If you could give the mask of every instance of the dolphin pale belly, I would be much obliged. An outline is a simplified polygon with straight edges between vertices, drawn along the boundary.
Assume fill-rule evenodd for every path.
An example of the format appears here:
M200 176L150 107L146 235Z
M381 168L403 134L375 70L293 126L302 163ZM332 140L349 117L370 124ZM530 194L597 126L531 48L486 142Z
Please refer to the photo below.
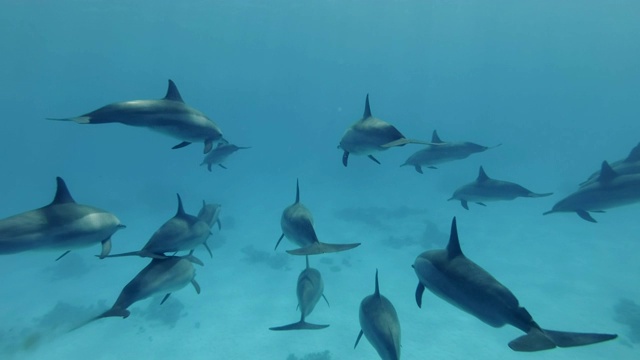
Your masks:
M213 148L213 144L222 139L222 133L219 127L205 115L201 112L191 107L184 102L174 82L170 79L166 96L162 99L152 100L138 100L113 103L78 117L58 119L48 118L52 120L73 121L80 124L91 124L120 123L131 126L148 128L181 140L181 143L173 147L174 149L186 146L193 142L204 142L204 153L208 153Z
M517 328L527 334L510 342L509 345L513 350L530 352L562 347L569 347L587 345L614 339L618 336L614 334L580 333L547 330L540 327L525 308L521 307L516 297L502 284L486 271L463 254L460 247L455 217L451 226L450 239L446 249L426 251L417 257L413 266L419 281L415 294L417 303L420 308L425 288L444 300L493 327L501 327L507 324Z
M313 218L310 211L300 202L299 185L297 180L296 189L296 198L295 203L287 207L283 212L281 218L281 223L282 233L274 249L276 249L284 237L285 237L301 247L294 250L287 250L288 253L295 255L310 255L335 252L348 250L357 247L361 243L343 244L333 244L320 242L317 237L313 224Z
M63 179L57 176L57 191L54 199L49 205L0 220L0 254L10 254L33 250L54 250L67 251L82 248L101 243L103 248L99 257L104 257L109 254L111 247L111 237L117 230L125 227L115 215L100 209L90 206L76 203L72 197Z

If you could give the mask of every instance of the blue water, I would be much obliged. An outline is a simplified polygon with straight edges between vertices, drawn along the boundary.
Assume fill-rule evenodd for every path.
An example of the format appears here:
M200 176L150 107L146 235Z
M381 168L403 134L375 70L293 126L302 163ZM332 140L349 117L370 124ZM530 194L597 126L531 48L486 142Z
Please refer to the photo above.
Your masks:
M509 287L543 327L562 330L616 333L621 337L611 342L573 349L557 349L533 355L540 359L635 359L640 355L631 328L615 320L619 299L640 300L636 204L595 215L599 224L589 224L573 214L540 215L600 166L601 161L622 159L639 140L640 4L636 1L291 1L5 1L0 4L0 105L3 113L0 130L0 214L2 218L48 204L55 192L55 175L64 177L75 200L114 212L128 227L113 236L114 253L139 249L156 229L175 212L175 193L181 193L187 212L196 213L203 199L222 204L222 231L213 230L214 259L201 249L196 254L206 265L197 269L202 295L188 287L174 294L161 308L157 297L134 305L129 319L105 319L67 335L61 329L73 320L91 317L112 304L124 285L147 263L139 258L97 260L98 246L73 253L55 263L56 253L26 253L1 257L0 358L31 359L215 358L240 359L374 359L377 354L365 340L352 350L359 328L357 311L360 300L373 292L373 273L380 269L381 290L395 305L401 321L403 359L521 359L505 345L521 333L513 328L494 329L428 293L420 310L412 298L417 280L410 266L421 251L444 245L452 216L457 216L464 252ZM147 130L115 124L91 125L45 121L46 117L77 116L114 101L162 98L169 78L175 81L185 101L213 119L232 143L253 147L228 159L225 169L200 167L202 144L171 150L179 141ZM332 326L317 332L274 333L266 329L298 320L294 286L304 260L283 254L294 245L285 240L276 253L272 251L280 232L280 212L294 200L295 179L300 178L303 201L314 214L318 236L325 242L362 242L360 249L312 258L312 265L322 272L331 308L320 302L308 320ZM407 137L428 139L435 128L444 141L469 141L502 147L420 174L400 164L420 146L410 145L375 155L382 165L354 155L345 170L337 146L345 129L362 115L365 94L370 93L373 115L392 123ZM493 203L467 211L448 199L455 188L474 179L481 164L491 177L517 182L537 192L554 192L554 197Z

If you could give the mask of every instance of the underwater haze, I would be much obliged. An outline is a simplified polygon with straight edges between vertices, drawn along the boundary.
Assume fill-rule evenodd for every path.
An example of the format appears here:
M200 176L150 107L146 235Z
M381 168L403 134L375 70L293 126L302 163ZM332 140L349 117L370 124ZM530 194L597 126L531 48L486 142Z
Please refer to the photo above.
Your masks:
M5 0L0 3L0 124L0 215L1 219L49 204L56 191L56 176L63 177L75 201L111 211L128 227L113 234L113 253L139 250L160 226L176 213L176 193L180 193L187 213L196 215L203 201L221 204L221 230L214 226L209 241L213 258L200 246L194 254L205 263L195 268L200 295L190 285L176 292L160 306L164 293L131 305L129 318L104 318L73 331L66 331L110 308L126 284L150 261L137 257L98 259L100 244L69 253L57 261L62 252L37 251L0 255L0 359L199 359L354 360L380 358L365 338L353 349L360 329L358 313L361 300L374 292L374 274L378 268L381 293L394 304L401 325L402 359L640 359L640 245L637 203L592 214L599 223L590 223L570 212L541 216L607 161L623 160L640 139L640 1L439 1L413 0L237 1ZM618 338L604 343L525 354L512 351L506 344L524 333L511 326L492 328L426 290L421 309L415 304L417 277L411 266L420 252L446 247L452 217L456 216L463 253L509 288L544 329L618 334ZM221 166L203 167L202 142L171 150L181 141L147 129L115 124L88 125L47 120L81 115L116 101L164 98L169 78L175 82L185 102L204 113L220 127L229 143L252 148L233 153ZM373 115L394 125L408 138L430 141L434 129L444 141L469 141L496 148L419 173L400 164L424 145L410 144L374 154L381 164L352 153L346 168L338 145L346 129L362 116L367 93ZM296 282L305 258L284 252L297 247L285 238L276 250L282 210L294 202L296 178L300 181L300 200L311 210L320 242L362 244L353 250L310 257L310 265L321 272L329 306L321 299L307 321L331 326L323 330L276 332L268 328L298 321ZM463 206L448 199L457 188L476 179L480 165L490 177L515 182L537 193L553 192L553 196Z

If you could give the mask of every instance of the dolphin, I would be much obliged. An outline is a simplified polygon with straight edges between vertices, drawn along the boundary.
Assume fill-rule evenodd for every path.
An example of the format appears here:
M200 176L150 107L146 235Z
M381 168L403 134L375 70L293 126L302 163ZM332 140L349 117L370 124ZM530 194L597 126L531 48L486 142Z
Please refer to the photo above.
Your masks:
M57 189L54 199L49 205L0 220L0 254L10 254L33 250L61 250L65 251L58 259L67 254L70 250L87 247L99 243L103 244L100 258L106 257L111 249L111 237L116 231L125 227L115 215L95 207L76 203L69 191L65 182L61 177L56 177Z
M344 151L342 161L345 168L348 163L348 158L350 153L358 155L367 155L370 159L379 164L381 163L371 154L376 152L383 151L391 147L398 146L403 146L407 144L423 144L427 145L432 143L416 140L408 139L392 125L382 120L372 116L369 103L369 95L367 94L365 103L365 107L363 117L350 126L345 132L338 147Z
M624 159L613 162L609 164L611 167L617 174L622 175L640 173L640 143L630 151L628 156ZM597 182L599 177L601 173L600 171L596 171L585 181L580 184L581 187Z
M419 280L415 295L417 304L420 308L425 287L442 299L493 327L501 327L507 324L522 330L526 334L510 342L509 347L516 351L532 352L560 347L569 347L587 345L614 339L618 336L614 334L580 333L548 330L540 327L525 308L520 306L519 302L512 292L481 267L466 257L461 250L457 230L455 216L452 221L450 239L446 249L431 250L424 252L417 257L413 266Z
M435 165L456 160L464 159L473 154L482 152L500 146L501 144L490 147L480 145L470 142L443 142L434 129L431 142L439 145L428 145L426 148L419 150L410 156L401 166L413 166L418 173L423 174L422 166L425 166L432 169L438 169Z
M575 212L583 219L590 222L597 222L588 212L602 212L607 209L635 203L640 201L640 173L636 173L625 175L621 175L614 170L605 160L601 167L600 174L596 181L586 184L554 205L552 210L545 212L544 215L559 212Z
M250 147L242 147L231 144L227 142L220 142L216 148L215 148L206 155L203 161L200 165L207 165L208 171L211 171L212 165L217 165L224 169L227 169L222 163L232 154L237 151L243 149L250 149Z
M192 250L199 245L203 244L212 257L211 250L206 242L211 233L209 224L206 222L192 215L188 214L184 211L180 195L178 193L178 208L176 214L162 225L151 237L141 250L105 256L109 257L136 256L158 258L166 258L165 253Z
M197 216L197 218L209 224L210 229L216 222L218 225L218 229L221 230L221 222L219 217L221 210L221 205L217 204L207 204L203 199L203 205Z
M376 269L375 284L375 290L374 294L368 296L363 299L360 305L359 318L361 329L355 343L354 348L357 346L363 334L377 351L382 360L396 360L400 359L400 348L401 330L397 314L394 307L388 299L380 294L378 282L378 272Z
M319 271L309 266L308 255L306 258L306 268L299 274L296 291L301 317L300 321L287 325L276 327L271 327L270 330L278 331L285 330L316 330L328 327L330 325L318 325L305 322L305 318L311 313L321 297L329 304L323 293L324 289L324 285L322 277Z
M91 124L120 123L131 126L148 128L181 140L181 143L173 147L173 149L181 148L195 142L204 142L204 153L211 151L214 143L222 140L222 132L216 124L201 112L191 107L184 102L174 82L170 80L165 98L154 100L137 100L113 103L77 117L67 118L48 118L48 120L71 121L81 124Z
M195 279L195 270L193 263L203 266L203 263L191 254L186 256L170 256L163 259L152 259L150 263L133 278L123 289L112 307L100 315L90 320L89 322L99 319L109 317L118 317L127 318L130 314L128 307L137 302L156 294L162 293L166 294L160 303L163 304L168 298L172 292L182 289L190 283L193 285L197 293L200 294L201 290L199 285Z
M518 197L528 197L532 198L549 196L554 193L534 193L527 189L517 184L510 182L493 179L487 176L482 166L479 168L479 174L476 180L457 189L449 200L459 200L464 208L468 210L468 201L475 202L480 205L486 206L483 202L489 201L512 200Z
M321 243L318 239L313 226L313 219L310 211L300 202L299 187L299 183L297 179L296 188L296 198L295 203L287 207L282 213L281 222L282 233L274 249L275 250L285 236L294 243L301 247L300 249L291 250L287 250L288 253L295 255L310 255L343 251L357 247L361 243L343 244L337 244Z

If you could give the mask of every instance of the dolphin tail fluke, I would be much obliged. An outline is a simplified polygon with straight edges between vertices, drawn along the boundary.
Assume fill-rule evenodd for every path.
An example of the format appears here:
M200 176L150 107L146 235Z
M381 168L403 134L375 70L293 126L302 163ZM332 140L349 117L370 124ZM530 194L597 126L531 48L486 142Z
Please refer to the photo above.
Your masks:
M70 121L75 122L79 124L88 124L97 123L94 121L92 121L92 117L88 116L78 116L80 117L66 118L46 118L46 120L59 121Z
M360 245L360 243L342 244L332 244L319 242L315 242L310 245L306 247L298 249L292 250L287 250L287 253L294 255L314 255L326 253L332 253L344 251L355 248Z
M320 325L308 323L303 320L299 320L301 321L292 324L276 327L272 327L268 329L275 331L300 330L316 330L323 329L329 327L329 325Z
M617 334L580 333L548 330L533 328L525 335L514 340L509 343L509 347L515 351L528 352L532 352L550 349L557 347L572 347L588 345L603 342L617 338Z
M532 352L546 350L555 348L557 346L554 341L538 328L532 328L527 334L517 338L511 341L508 345L512 350L520 352Z
M536 198L541 197L545 197L553 195L553 193L536 193L530 192L527 196L527 197Z
M126 318L130 315L130 311L129 310L117 307L113 307L102 314L93 319L94 320L95 320L108 317L119 317Z

